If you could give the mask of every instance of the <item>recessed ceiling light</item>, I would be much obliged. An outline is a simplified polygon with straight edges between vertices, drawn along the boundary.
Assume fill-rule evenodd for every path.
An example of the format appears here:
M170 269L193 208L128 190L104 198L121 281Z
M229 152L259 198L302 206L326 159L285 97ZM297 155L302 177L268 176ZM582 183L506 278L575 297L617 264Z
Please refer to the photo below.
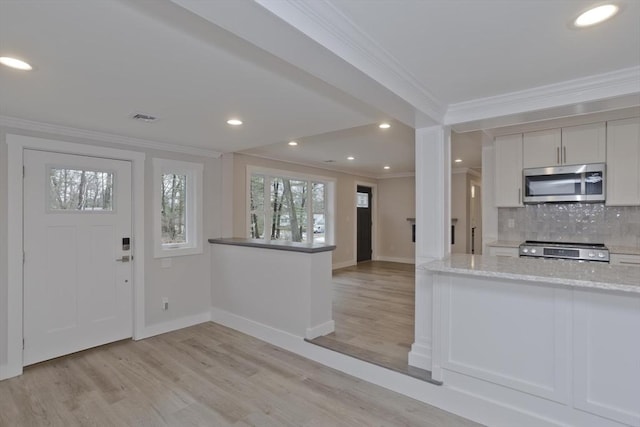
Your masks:
M590 9L584 12L577 17L574 22L574 25L579 28L591 26L602 22L614 16L619 10L618 6L611 4L604 4Z
M28 71L32 70L32 66L26 62L23 61L15 58L9 57L0 57L0 63L6 66L16 69L24 71Z
M462 159L458 159L460 158L454 160L456 164L457 163L461 163L462 161Z
M292 146L296 146L299 144L295 141L291 141L287 143L289 144L287 145Z
M348 155L347 160L355 160L355 157L353 156L349 156Z
M383 169L388 170L390 169L390 166L386 165L383 167Z
M388 123L381 123L379 126L379 128L383 129L387 129L391 127L392 126Z
M234 126L238 126L243 124L243 122L241 120L237 119L229 119L228 121L227 119L227 124Z

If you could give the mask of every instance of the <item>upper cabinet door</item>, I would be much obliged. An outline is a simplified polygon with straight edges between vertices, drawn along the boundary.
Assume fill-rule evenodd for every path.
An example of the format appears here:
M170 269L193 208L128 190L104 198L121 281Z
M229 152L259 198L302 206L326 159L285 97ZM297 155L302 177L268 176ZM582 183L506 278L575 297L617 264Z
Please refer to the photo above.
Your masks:
M560 129L554 129L525 133L523 139L523 162L524 168L531 168L555 166L562 164L561 133Z
M522 146L522 134L512 135L496 137L495 142L495 201L496 207L518 207L523 206L522 201Z
M606 129L605 122L598 122L585 125L562 128L562 148L561 156L562 164L571 165L594 163L604 163L606 159Z
M640 206L640 118L632 118L607 122L607 169L606 173L607 185L606 204L612 206Z

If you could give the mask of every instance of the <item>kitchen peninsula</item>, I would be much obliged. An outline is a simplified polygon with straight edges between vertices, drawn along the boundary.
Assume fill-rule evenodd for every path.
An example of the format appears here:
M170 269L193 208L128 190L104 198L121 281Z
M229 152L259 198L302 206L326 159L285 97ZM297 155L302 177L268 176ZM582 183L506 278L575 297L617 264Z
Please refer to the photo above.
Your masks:
M432 376L446 385L500 400L506 404L581 426L640 426L640 270L636 267L617 266L604 263L581 263L577 261L465 255L453 255L448 258L417 266L419 273L426 274L425 286L430 288L432 299L430 307L423 307L431 313Z

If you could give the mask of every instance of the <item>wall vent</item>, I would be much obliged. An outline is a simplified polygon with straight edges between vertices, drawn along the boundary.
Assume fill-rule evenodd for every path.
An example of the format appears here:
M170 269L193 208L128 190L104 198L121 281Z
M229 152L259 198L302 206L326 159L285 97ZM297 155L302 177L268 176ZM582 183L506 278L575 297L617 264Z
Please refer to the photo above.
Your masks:
M140 113L136 113L131 117L135 120L146 122L148 123L153 122L157 120L157 117L145 114Z

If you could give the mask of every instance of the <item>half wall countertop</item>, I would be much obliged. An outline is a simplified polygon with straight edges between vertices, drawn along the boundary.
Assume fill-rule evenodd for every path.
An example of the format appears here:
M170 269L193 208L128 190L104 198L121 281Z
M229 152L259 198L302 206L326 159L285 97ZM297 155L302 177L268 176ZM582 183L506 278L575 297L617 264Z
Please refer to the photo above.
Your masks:
M311 243L269 240L242 238L212 238L207 241L211 244L216 244L240 246L296 252L307 253L314 253L331 251L335 250L336 246L317 243Z
M588 288L635 293L640 294L640 271L637 267L613 265L605 263L587 263L568 260L497 257L461 254L453 254L447 258L426 263L416 268L428 271L480 276L536 282L543 284L554 284L578 288Z

